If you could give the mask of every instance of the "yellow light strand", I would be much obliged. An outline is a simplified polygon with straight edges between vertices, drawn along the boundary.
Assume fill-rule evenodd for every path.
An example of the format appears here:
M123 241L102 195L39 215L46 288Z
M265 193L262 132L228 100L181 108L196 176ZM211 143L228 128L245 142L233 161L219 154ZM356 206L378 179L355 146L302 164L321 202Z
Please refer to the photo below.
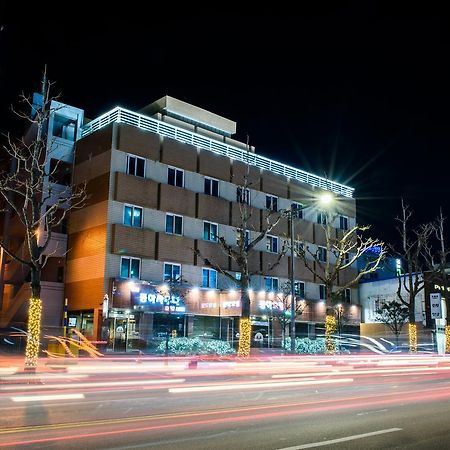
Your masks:
M416 353L417 351L417 328L416 324L411 324L411 322L408 326L409 342L409 347L410 353Z
M335 340L332 335L336 332L337 328L337 323L336 319L334 315L327 315L325 322L325 348L326 354L334 354L336 349L335 346Z
M25 369L35 369L37 366L37 359L39 354L40 346L41 320L42 304L41 299L31 297L29 301L28 322L28 333L25 354Z
M448 324L445 328L445 351L446 353L450 353L450 327Z
M239 328L240 335L239 336L239 341L238 356L244 357L248 357L250 354L251 332L251 323L250 319L246 318L241 318Z

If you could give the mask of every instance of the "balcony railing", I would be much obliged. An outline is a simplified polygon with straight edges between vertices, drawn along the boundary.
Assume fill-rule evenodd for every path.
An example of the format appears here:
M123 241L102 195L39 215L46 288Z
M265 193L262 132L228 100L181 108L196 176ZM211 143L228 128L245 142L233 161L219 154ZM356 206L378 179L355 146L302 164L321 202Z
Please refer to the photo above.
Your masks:
M81 139L114 122L123 123L186 143L244 163L257 167L261 169L270 171L275 174L280 175L317 187L334 192L347 197L352 197L354 189L339 183L332 181L293 167L247 151L231 145L180 128L175 126L141 114L136 113L120 107L119 106L91 121L82 128Z

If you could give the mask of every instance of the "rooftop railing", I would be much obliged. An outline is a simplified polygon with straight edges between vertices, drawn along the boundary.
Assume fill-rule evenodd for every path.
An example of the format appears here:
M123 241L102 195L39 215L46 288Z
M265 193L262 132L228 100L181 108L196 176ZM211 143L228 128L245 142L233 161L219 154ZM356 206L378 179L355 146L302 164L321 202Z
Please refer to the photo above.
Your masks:
M82 127L81 138L83 138L114 122L119 123L123 123L186 143L242 162L310 185L334 192L347 197L352 197L354 189L344 185L273 160L268 158L219 141L208 137L202 136L198 134L161 121L120 107L117 107L102 115Z

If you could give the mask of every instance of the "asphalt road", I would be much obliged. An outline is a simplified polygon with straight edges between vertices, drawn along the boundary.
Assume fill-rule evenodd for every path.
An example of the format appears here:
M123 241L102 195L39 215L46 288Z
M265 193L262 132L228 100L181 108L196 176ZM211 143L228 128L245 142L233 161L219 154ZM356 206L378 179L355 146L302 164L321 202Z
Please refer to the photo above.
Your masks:
M0 369L0 448L129 449L244 449L295 449L310 448L355 449L414 448L419 449L450 448L450 361L444 358L376 357L359 356L343 358L263 358L247 361L199 362L196 367L189 367L188 361L123 360L80 361L61 373L49 369L33 374L22 374L4 364Z

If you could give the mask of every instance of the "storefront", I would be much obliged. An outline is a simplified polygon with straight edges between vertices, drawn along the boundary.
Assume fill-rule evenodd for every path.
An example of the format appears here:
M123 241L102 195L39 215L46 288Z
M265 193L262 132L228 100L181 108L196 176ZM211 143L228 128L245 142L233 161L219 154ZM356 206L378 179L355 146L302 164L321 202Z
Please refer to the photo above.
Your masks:
M241 313L240 292L232 289L224 291L178 286L157 285L146 281L131 281L127 279L113 279L111 283L111 289L107 308L103 315L102 332L101 339L108 339L108 350L113 351L130 351L134 350L153 351L167 336L182 337L199 337L203 339L222 339L236 347L239 337L239 321ZM289 334L288 325L289 303L278 294L261 291L250 293L252 330L252 347L278 347L282 345L283 327ZM325 308L318 304L311 304L309 311L304 313L301 322L297 323L297 328L302 329L302 322L306 331L314 333L314 327L311 322L319 322ZM89 313L86 313L77 320L89 320Z

